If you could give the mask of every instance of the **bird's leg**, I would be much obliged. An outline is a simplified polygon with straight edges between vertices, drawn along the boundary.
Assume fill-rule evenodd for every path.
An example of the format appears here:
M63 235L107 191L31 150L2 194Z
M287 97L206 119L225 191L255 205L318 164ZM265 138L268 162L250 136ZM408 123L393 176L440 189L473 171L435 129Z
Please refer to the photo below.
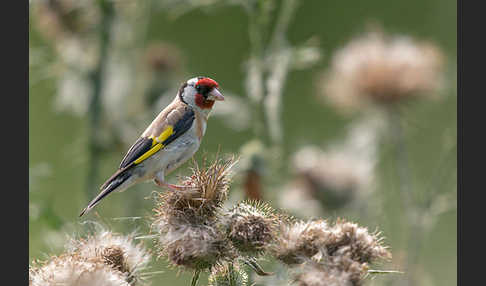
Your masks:
M160 172L156 174L154 178L154 183L158 186L164 188L164 187L174 191L182 191L190 189L190 187L188 186L184 186L176 185L165 182L165 177L163 173L161 172Z
M172 190L178 191L182 191L182 190L186 189L186 187L172 184L168 183L164 181L161 181L156 178L155 177L154 181L156 185L160 187L164 187L168 188Z

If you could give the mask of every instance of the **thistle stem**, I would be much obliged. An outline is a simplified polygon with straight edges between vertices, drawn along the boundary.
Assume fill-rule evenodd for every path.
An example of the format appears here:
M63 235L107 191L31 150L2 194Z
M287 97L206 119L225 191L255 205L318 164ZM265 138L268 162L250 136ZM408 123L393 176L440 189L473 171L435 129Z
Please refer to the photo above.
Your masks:
M247 75L246 84L247 94L252 105L253 115L253 127L255 137L261 139L266 145L268 140L268 127L265 120L264 100L265 96L264 83L264 66L263 62L264 52L264 37L263 32L267 27L268 18L272 1L267 1L264 3L257 2L254 4L248 4L246 7L249 23L249 28L248 26L251 53L247 68Z
M416 281L414 266L418 258L421 245L421 234L423 231L420 219L424 211L422 208L414 205L414 201L412 195L412 189L410 185L412 179L410 175L410 167L407 148L405 140L405 136L401 120L401 114L399 109L391 109L389 112L391 132L395 145L395 159L398 176L400 197L404 207L406 214L409 232L409 237L406 243L408 251L407 260L405 266L405 270L408 274L407 276L406 285L416 285Z

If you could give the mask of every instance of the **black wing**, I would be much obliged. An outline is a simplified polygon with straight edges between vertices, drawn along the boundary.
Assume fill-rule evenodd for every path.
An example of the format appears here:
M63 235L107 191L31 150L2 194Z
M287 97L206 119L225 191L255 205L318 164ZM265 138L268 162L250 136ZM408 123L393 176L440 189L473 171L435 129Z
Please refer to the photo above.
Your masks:
M172 127L172 131L166 139L161 142L157 142L155 138L141 137L132 145L123 159L118 170L99 188L103 190L106 187L113 181L124 175L125 171L132 166L137 164L154 154L159 150L168 145L191 128L195 117L194 111L192 109L188 109L176 122L173 126L168 124L164 131ZM141 159L142 155L146 158Z
M161 143L165 146L166 146L172 142L183 134L190 129L192 125L195 118L195 114L193 110L189 109L176 123L173 128L173 133L166 139Z
M122 169L127 166L141 156L151 149L154 144L154 139L151 138L141 137L137 139L137 140L130 148L122 160L120 164L119 169Z
M154 153L152 149L157 147L157 151L162 148L166 146L172 142L187 131L191 127L195 117L194 111L190 109L173 125L175 126L167 125L164 131L172 127L172 131L166 139L161 142L157 142L155 138L151 138L143 137L139 138L131 147L123 159L120 165L119 169L122 169L128 166L147 153L152 151ZM156 146L160 144L163 146Z

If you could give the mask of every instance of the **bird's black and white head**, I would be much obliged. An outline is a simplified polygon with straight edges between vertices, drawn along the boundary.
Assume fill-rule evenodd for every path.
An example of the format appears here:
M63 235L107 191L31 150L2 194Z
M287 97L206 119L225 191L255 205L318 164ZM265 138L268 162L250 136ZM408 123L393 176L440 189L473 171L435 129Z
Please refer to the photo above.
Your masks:
M178 93L179 98L185 103L194 108L198 109L203 112L207 113L211 110L213 106L215 101L223 101L224 99L223 95L219 92L218 88L219 86L217 82L207 77L202 77L198 77L192 78L183 84L182 85L179 90Z

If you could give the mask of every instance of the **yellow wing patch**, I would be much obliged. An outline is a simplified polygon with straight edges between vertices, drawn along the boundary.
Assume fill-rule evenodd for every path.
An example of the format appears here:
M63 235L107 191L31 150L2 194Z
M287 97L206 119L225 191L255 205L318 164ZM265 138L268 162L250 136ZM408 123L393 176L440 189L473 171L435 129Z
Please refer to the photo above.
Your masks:
M141 156L134 161L134 164L138 164L145 160L161 149L161 148L165 146L162 144L168 137L174 133L173 131L173 127L169 125L158 137L153 136L149 137L152 139L152 148L146 152Z
M156 139L157 143L161 143L165 141L168 137L174 133L173 130L173 126L169 125Z

